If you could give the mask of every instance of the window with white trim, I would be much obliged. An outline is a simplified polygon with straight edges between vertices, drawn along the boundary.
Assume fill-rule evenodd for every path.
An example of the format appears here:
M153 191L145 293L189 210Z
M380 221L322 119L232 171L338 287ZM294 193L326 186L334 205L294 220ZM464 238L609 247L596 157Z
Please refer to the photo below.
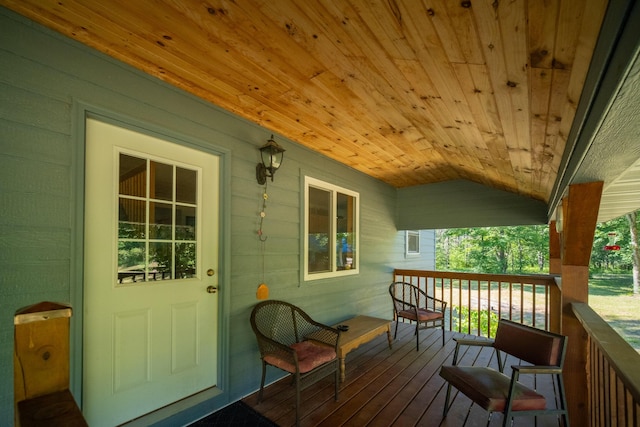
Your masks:
M304 258L304 280L311 280L359 273L359 193L309 177L305 177Z
M405 235L406 251L406 255L420 255L420 232L417 230L406 230Z

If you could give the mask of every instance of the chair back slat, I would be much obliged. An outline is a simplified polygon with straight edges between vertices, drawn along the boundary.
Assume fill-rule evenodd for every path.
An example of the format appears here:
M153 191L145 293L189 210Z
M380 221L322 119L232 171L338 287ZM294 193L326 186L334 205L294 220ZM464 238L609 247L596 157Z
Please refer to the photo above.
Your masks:
M298 307L286 302L274 300L270 300L257 304L251 314L251 324L254 330L258 332L267 338L288 346L302 341L308 336L321 329L304 311Z
M553 366L557 366L562 367L564 359L564 349L566 337L546 331L507 320L501 318L496 334L494 343L494 347L509 354L534 365Z
M406 310L411 310L415 307L425 308L431 310L444 310L442 303L434 298L428 296L425 291L412 284L404 282L395 282L391 284L389 289L396 312L400 312Z
M396 311L400 312L405 310L409 310L416 306L421 306L418 288L408 283L396 282L392 284L390 289L394 306Z
M252 324L257 331L266 337L285 345L290 345L298 342L295 328L293 310L291 306L284 304L264 304L254 311Z

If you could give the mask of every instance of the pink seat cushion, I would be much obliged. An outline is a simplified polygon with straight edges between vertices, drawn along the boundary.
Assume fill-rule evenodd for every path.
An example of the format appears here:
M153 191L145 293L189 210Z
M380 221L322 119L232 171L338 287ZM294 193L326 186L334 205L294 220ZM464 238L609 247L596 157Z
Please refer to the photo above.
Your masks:
M300 373L305 373L310 371L319 366L336 358L336 353L333 348L323 345L317 344L311 341L305 341L293 344L290 346L297 354ZM271 365L275 366L288 372L292 373L296 373L296 368L292 361L286 360L274 355L268 355L264 357L264 361Z
M443 317L443 313L429 310L425 309L418 309L418 316L417 320L415 311L411 310L403 310L398 313L398 316L408 319L416 321L416 320L423 321L435 320Z
M453 386L483 408L489 411L504 412L510 384L510 378L503 374L493 369L485 367L442 366L439 374ZM533 410L543 410L546 406L545 397L518 383L515 392L515 399L512 404L512 411Z

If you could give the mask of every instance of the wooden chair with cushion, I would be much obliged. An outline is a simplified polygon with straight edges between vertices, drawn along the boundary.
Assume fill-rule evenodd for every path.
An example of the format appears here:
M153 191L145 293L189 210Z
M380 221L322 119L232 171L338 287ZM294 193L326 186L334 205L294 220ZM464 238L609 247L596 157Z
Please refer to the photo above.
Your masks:
M276 367L293 375L296 389L296 424L299 425L300 418L299 414L301 386L304 379L305 387L329 374L334 372L335 390L335 400L338 401L339 387L339 368L337 354L339 335L338 330L320 323L313 320L301 309L286 302L274 300L270 300L259 303L253 308L250 319L251 326L256 336L262 362L262 375L260 389L258 396L258 404L262 399L267 364Z
M448 383L444 412L445 418L449 409L449 403L452 385L474 402L489 412L488 426L494 412L504 413L503 426L510 425L514 416L536 416L545 414L561 416L565 427L569 426L567 407L562 372L566 349L567 337L506 320L501 319L498 325L495 340L485 339L455 339L457 343L453 359L453 366L441 366L440 374ZM493 347L496 351L499 371L489 367L457 365L459 350L462 345L476 345ZM548 408L545 396L526 386L521 381L520 376L526 374L551 375L555 378L557 386L555 399L557 403ZM512 371L510 376L503 374L506 355L504 361L500 353L506 353L525 363L511 366Z
M442 341L443 347L445 342L444 327L444 315L447 303L443 301L427 295L425 291L414 285L404 282L393 282L388 289L392 299L394 312L394 319L396 322L394 340L397 335L398 325L399 319L407 319L416 323L415 335L416 337L416 350L419 350L419 330L430 328L442 328Z

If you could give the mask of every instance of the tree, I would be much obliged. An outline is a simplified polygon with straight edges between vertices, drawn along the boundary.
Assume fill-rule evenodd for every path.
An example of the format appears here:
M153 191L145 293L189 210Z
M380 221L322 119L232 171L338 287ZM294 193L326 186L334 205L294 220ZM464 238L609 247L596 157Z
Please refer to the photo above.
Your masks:
M638 232L638 217L637 212L633 212L626 215L626 218L629 224L630 234L630 245L633 263L633 294L636 296L640 294L640 252Z
M511 273L542 272L548 263L548 226L519 226L512 227L464 228L439 230L436 234L436 267L441 270L472 271L487 273Z
M544 272L548 265L548 225L534 226L443 229L436 232L436 268L440 270L463 271L470 271L486 273L521 273ZM640 295L640 237L638 233L640 227L638 211L597 225L593 244L590 268L591 272L618 272L628 274L633 268L633 278L634 294ZM619 245L621 250L608 250L604 248L612 244Z

